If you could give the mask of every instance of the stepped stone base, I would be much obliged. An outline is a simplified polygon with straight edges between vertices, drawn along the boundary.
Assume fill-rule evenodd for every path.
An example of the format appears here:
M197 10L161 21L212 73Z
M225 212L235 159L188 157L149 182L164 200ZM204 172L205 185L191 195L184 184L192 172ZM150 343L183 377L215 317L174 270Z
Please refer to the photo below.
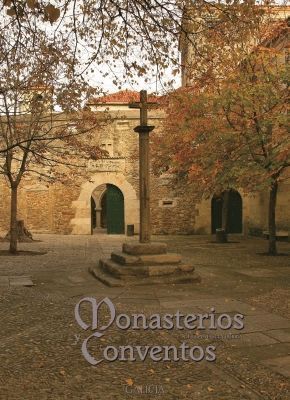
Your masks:
M183 263L181 255L174 253L167 253L167 245L164 243L124 243L122 247L122 252L113 252L110 259L100 260L98 266L90 269L93 276L106 285L112 287L135 285L170 284L197 282L201 281L200 277L194 271L194 265Z
M115 262L124 265L152 265L175 264L181 262L181 255L173 253L164 254L144 255L133 256L125 253L111 253L111 259Z
M167 252L167 244L165 243L156 242L152 243L124 243L122 247L122 251L127 254L134 255L151 255L155 254L155 255L168 253Z

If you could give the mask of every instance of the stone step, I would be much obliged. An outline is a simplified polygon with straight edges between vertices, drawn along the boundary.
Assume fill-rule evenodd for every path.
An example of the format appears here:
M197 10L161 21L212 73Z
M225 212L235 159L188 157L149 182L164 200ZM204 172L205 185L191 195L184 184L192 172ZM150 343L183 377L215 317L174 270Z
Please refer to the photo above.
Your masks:
M194 266L187 264L178 263L180 264L148 265L131 265L131 266L119 264L110 259L106 260L100 260L99 265L101 270L117 278L125 277L135 277L162 276L174 274L180 274L194 271Z
M123 281L105 273L106 272L103 272L101 268L99 266L97 267L91 267L89 268L89 272L98 280L105 285L111 287L120 287L124 286L124 282Z
M9 276L9 286L28 286L26 287L34 286L34 284L32 281L30 276Z
M146 255L161 254L165 254L167 251L167 244L165 243L160 242L144 243L138 243L134 242L130 243L129 242L127 243L123 243L122 247L122 251L125 253L132 255Z
M123 275L124 276L146 276L146 267L144 266L135 267L131 266L125 266L117 263L110 259L101 260L99 262L99 263L100 268L106 273L108 273L115 277L119 278Z
M174 264L178 264L181 262L182 258L180 254L172 253L159 254L149 255L130 255L126 253L120 252L113 252L111 255L111 259L115 262L119 264L126 265L153 265Z
M99 266L89 268L89 272L98 280L107 286L112 287L123 287L134 286L162 284L167 284L165 285L174 284L198 283L202 282L200 276L194 272L184 272L176 275L174 274L162 276L136 277L128 277L122 276L122 279L113 276L103 271Z

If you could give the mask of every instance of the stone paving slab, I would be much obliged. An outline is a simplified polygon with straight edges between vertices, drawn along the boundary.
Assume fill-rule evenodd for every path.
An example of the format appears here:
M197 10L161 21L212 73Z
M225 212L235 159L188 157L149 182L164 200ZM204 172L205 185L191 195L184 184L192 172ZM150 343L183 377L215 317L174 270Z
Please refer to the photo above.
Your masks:
M23 276L0 276L0 287L19 286L34 286L34 284L30 276L26 276L22 275Z
M256 333L250 333L240 334L240 338L230 342L229 341L229 346L232 347L246 347L261 346L265 346L274 344L278 343L278 341L265 335L265 334L258 332L254 332Z
M269 278L276 277L277 275L277 271L272 271L264 269L260 269L252 270L251 269L247 271L238 271L239 274L244 275L255 278L258 277L265 278ZM279 271L278 274L279 276Z
M290 343L275 343L277 344L273 344L266 346L258 346L248 347L236 348L236 350L233 349L232 351L237 351L241 355L253 360L256 362L258 361L262 361L270 359L279 357L283 357L286 355L290 355Z
M290 378L290 355L288 355L284 357L279 357L270 359L265 361L263 361L263 364L267 366L273 370L273 371L277 372L282 375L288 378Z
M128 298L119 298L115 300L115 304L120 306L122 305L124 306L130 304L136 304L136 299ZM157 312L157 308L158 310L160 306L158 300L150 299L142 299L142 306L146 306L155 307Z
M0 287L4 287L9 286L9 281L8 276L0 276Z
M245 326L243 330L243 332L247 333L261 331L267 331L273 329L277 329L290 328L290 320L274 314L266 314L264 315L254 315L256 316L251 315L246 317L245 320Z
M86 277L82 276L74 275L69 275L68 278L71 282L76 283L83 283L87 281Z
M157 295L156 297L155 291L153 287L149 287L143 288L145 287L139 287L137 288L133 286L134 287L129 287L124 290L123 288L121 291L122 292L118 294L118 298L121 299L129 299L136 298L136 296L141 299L153 299L157 300Z
M265 314L265 311L259 310L252 306L248 304L235 300L227 298L220 298L218 297L216 298L192 300L188 300L186 299L177 303L176 301L163 301L162 298L160 303L162 307L170 308L170 307L174 308L179 307L194 307L196 306L201 309L205 312L209 312L213 307L217 313L232 312L237 312L241 313L245 315L256 315L260 313Z
M283 343L290 343L290 329L278 329L274 330L265 331L264 334L275 339Z
M29 276L16 276L14 277L9 277L9 285L12 286L34 286L34 284Z
M245 316L244 320L244 328L241 330L231 328L227 329L218 328L214 330L215 333L220 335L228 333L229 334L241 334L241 335L260 332L264 333L268 331L279 329L290 328L290 320L273 314L267 313L266 314ZM207 320L202 323L205 327L204 332L212 332L214 331L209 329L210 323L211 321ZM224 312L229 315L232 315L238 313L237 312Z
M187 308L193 306L191 307L196 307L201 308L201 306L204 306L205 302L211 302L211 304L214 304L214 300L207 300L207 299L202 301L200 300L194 300L188 299L176 300L160 299L160 304L162 307L169 308L173 308L175 309L185 307Z

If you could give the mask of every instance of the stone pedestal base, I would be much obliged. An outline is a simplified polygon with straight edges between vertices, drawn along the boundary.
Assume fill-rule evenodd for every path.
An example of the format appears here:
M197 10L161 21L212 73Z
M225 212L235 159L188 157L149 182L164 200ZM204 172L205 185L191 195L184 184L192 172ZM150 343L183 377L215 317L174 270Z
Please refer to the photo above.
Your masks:
M124 243L122 247L122 252L118 252L112 253L110 259L100 260L99 265L89 271L99 280L106 285L112 287L117 287L131 285L144 285L159 284L200 282L200 277L194 271L194 265L182 263L181 255L173 253L167 253L167 245L164 243L159 243Z

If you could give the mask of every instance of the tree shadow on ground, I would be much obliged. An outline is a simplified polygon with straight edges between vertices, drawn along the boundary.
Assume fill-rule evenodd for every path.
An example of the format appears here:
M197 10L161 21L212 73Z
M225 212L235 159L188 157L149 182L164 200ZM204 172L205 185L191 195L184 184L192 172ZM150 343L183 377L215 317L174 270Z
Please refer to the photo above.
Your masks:
M39 256L47 254L47 252L28 251L21 250L14 254L15 253L10 253L9 250L0 250L0 256L13 256L11 257L20 256Z
M271 254L268 252L260 252L255 254L262 256L277 257L290 257L290 253L283 253Z
M19 239L18 242L21 243L35 243L44 242L41 240L37 239L33 239L25 240ZM4 237L5 238L1 237L0 238L0 243L9 243L10 241L9 239Z
M237 244L241 242L237 241L233 241L229 240L226 242L224 242L210 241L206 243L213 244L221 245L230 244Z

